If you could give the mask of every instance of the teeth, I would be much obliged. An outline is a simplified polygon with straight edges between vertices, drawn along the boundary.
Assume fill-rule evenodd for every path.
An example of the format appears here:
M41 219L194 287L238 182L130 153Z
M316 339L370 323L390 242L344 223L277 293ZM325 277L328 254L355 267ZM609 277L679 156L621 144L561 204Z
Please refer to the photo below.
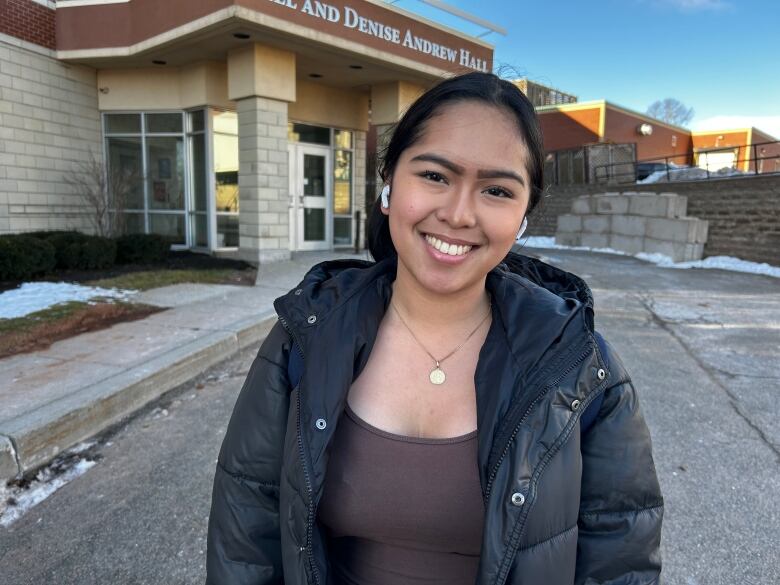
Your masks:
M430 245L441 252L453 256L461 256L467 253L471 250L472 246L468 245L461 245L451 244L442 241L432 236L426 234L425 238L429 245Z

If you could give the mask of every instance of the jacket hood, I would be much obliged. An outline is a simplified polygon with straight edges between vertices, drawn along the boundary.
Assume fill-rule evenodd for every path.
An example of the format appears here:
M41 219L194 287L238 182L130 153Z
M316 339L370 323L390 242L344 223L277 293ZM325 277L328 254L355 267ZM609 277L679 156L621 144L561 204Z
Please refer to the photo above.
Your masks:
M318 320L325 318L357 293L371 289L382 297L386 309L391 293L388 289L395 277L396 259L389 259L378 262L346 259L319 263L310 269L296 288L274 302L278 315L297 327L306 327L313 324L310 320L313 315ZM577 276L534 258L510 252L501 263L488 274L486 287L494 298L498 295L519 294L529 301L541 302L547 308L559 315L576 310L585 310L589 328L593 330L593 297L588 285Z

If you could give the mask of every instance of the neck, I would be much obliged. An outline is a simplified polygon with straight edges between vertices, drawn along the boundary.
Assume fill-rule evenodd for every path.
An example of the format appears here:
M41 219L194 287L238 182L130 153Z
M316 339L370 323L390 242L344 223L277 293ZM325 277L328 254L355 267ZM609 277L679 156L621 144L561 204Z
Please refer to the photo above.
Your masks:
M393 284L393 302L410 324L414 323L419 326L441 331L462 329L463 324L473 323L484 317L489 307L489 298L485 291L485 277L470 287L453 293L445 294L434 292L424 288L416 280L399 260L396 279Z

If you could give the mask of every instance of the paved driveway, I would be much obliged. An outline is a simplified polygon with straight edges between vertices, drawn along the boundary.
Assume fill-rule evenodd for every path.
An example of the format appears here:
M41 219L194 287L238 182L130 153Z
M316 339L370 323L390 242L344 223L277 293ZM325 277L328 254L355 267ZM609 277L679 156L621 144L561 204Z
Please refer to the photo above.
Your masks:
M656 462L667 504L663 539L666 585L767 585L780 583L779 537L780 503L778 383L780 379L780 280L718 271L660 269L632 258L553 250L528 250L585 277L595 290L597 326L617 349L634 379L654 440ZM232 406L256 348L251 348L176 391L132 420L91 450L98 464L28 513L9 529L0 528L0 584L180 584L203 583L206 521L215 459Z

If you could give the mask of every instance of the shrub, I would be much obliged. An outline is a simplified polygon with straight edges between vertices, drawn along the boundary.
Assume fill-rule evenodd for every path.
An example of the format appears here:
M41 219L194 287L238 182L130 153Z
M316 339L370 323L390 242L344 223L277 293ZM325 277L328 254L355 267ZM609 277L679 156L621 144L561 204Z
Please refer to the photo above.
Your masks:
M64 268L82 270L105 269L114 265L117 252L117 245L114 240L97 236L86 236L81 240L77 240L65 245L63 249L59 250L58 258Z
M61 231L57 232L41 232L39 237L43 238L54 247L57 261L56 266L59 269L66 269L72 267L66 258L67 250L72 244L83 244L86 240L88 236L79 232L67 231Z
M167 258L171 243L169 239L157 234L128 234L117 238L117 255L116 262L119 264L154 264L164 262Z
M52 271L56 264L55 250L50 242L24 234L0 236L0 280L24 280L34 276Z
M34 237L40 239L47 240L52 237L66 235L64 234L78 236L83 235L78 232L74 231L52 230L40 230L42 231L24 232L23 236Z
M56 267L60 269L67 269L84 270L109 268L115 263L116 253L116 243L110 239L97 236L93 236L71 231L60 231L58 232L35 232L34 235L39 238L44 239L54 247L56 256Z

